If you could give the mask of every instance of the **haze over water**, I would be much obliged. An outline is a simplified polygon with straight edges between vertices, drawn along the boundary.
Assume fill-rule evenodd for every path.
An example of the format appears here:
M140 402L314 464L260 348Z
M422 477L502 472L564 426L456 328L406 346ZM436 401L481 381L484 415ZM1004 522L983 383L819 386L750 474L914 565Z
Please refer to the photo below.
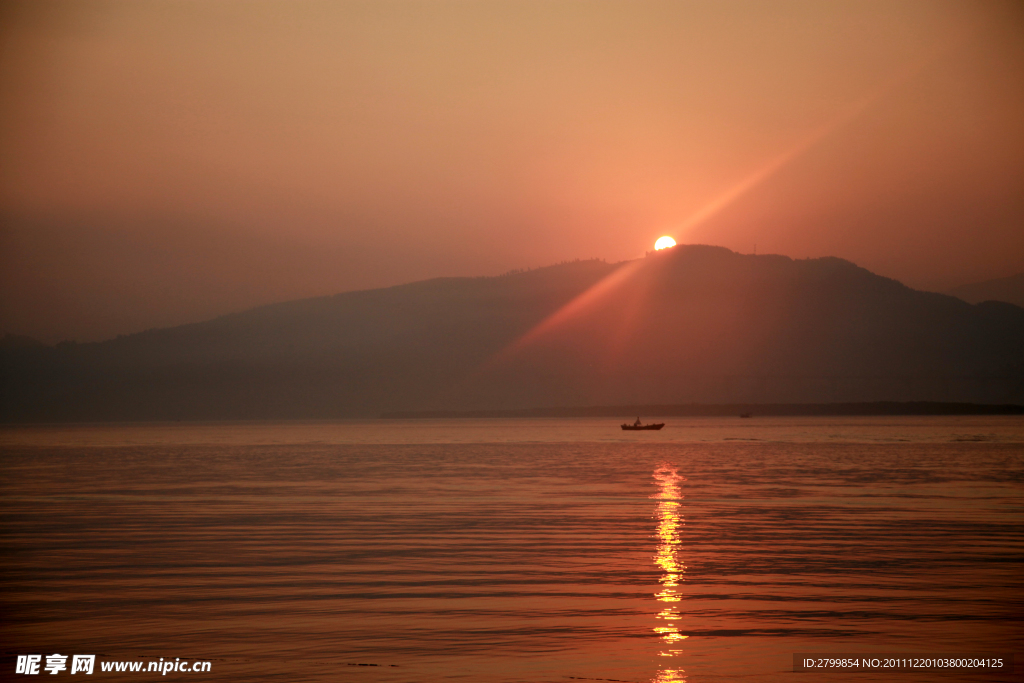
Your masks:
M675 419L660 433L625 434L610 420L449 420L242 424L175 424L9 428L2 431L4 668L19 654L94 653L107 660L178 658L213 662L203 680L374 681L648 681L791 680L794 652L975 654L1011 652L1021 646L1024 423L1020 418L757 418ZM955 674L959 680L1000 680L999 676ZM850 674L814 674L815 680L847 680Z

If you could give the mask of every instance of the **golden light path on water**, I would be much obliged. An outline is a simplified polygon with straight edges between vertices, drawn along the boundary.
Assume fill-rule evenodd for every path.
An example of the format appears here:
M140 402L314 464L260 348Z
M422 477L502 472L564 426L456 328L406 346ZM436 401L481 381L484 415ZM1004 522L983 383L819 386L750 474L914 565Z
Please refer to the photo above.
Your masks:
M663 588L654 596L663 605L656 617L659 621L654 630L660 637L662 644L659 655L668 658L678 657L682 652L680 645L688 636L680 634L678 623L680 616L679 604L682 598L679 587L685 579L685 565L679 555L681 543L680 537L684 521L681 505L682 497L680 483L686 479L680 476L676 468L664 463L654 471L653 476L659 487L659 491L651 496L658 501L655 512L658 521L657 534L659 543L653 560L663 573L659 580ZM686 680L685 671L676 664L670 663L659 671L651 683L672 683Z

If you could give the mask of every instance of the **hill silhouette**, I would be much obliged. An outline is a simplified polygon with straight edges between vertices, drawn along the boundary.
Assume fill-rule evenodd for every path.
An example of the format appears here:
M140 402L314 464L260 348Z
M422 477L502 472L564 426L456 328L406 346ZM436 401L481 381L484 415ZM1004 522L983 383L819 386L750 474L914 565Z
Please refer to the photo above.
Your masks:
M970 303L978 303L986 301L1000 301L1024 307L1024 272L1012 276L963 285L950 291L950 294Z
M150 331L92 344L18 345L0 349L4 421L305 418L374 415L389 411L510 409L543 406L709 403L798 403L872 401L963 401L1010 404L1024 399L1024 308L994 302L972 305L951 296L915 291L837 258L794 260L786 257L741 255L719 247L680 246L629 262L582 261L495 277L437 279L400 286L271 305L193 325Z

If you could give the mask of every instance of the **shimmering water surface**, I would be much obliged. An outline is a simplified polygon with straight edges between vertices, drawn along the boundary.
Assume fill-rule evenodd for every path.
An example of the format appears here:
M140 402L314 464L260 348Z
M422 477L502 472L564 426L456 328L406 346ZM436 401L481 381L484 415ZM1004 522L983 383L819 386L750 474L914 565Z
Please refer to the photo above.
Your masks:
M171 678L260 681L483 682L598 680L639 681L926 680L927 674L793 674L793 652L1019 653L1024 632L1024 422L1017 418L756 418L672 419L662 432L626 433L605 419L461 420L79 426L0 429L2 460L2 539L3 679L13 672L16 653L94 653L103 659L172 658L212 661L210 674L167 674ZM1020 675L949 674L955 680L1021 680ZM153 678L154 674L97 674L122 680Z

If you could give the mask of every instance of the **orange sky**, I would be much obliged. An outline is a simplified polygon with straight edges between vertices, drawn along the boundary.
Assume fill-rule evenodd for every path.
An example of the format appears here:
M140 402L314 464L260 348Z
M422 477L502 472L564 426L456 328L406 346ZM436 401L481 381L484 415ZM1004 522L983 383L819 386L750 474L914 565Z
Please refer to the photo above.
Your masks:
M82 341L192 321L265 303L446 275L483 275L589 256L616 261L640 256L658 236L797 257L837 255L916 287L936 290L1024 271L1024 12L1014 2L562 2L312 1L4 2L0 19L0 331Z

